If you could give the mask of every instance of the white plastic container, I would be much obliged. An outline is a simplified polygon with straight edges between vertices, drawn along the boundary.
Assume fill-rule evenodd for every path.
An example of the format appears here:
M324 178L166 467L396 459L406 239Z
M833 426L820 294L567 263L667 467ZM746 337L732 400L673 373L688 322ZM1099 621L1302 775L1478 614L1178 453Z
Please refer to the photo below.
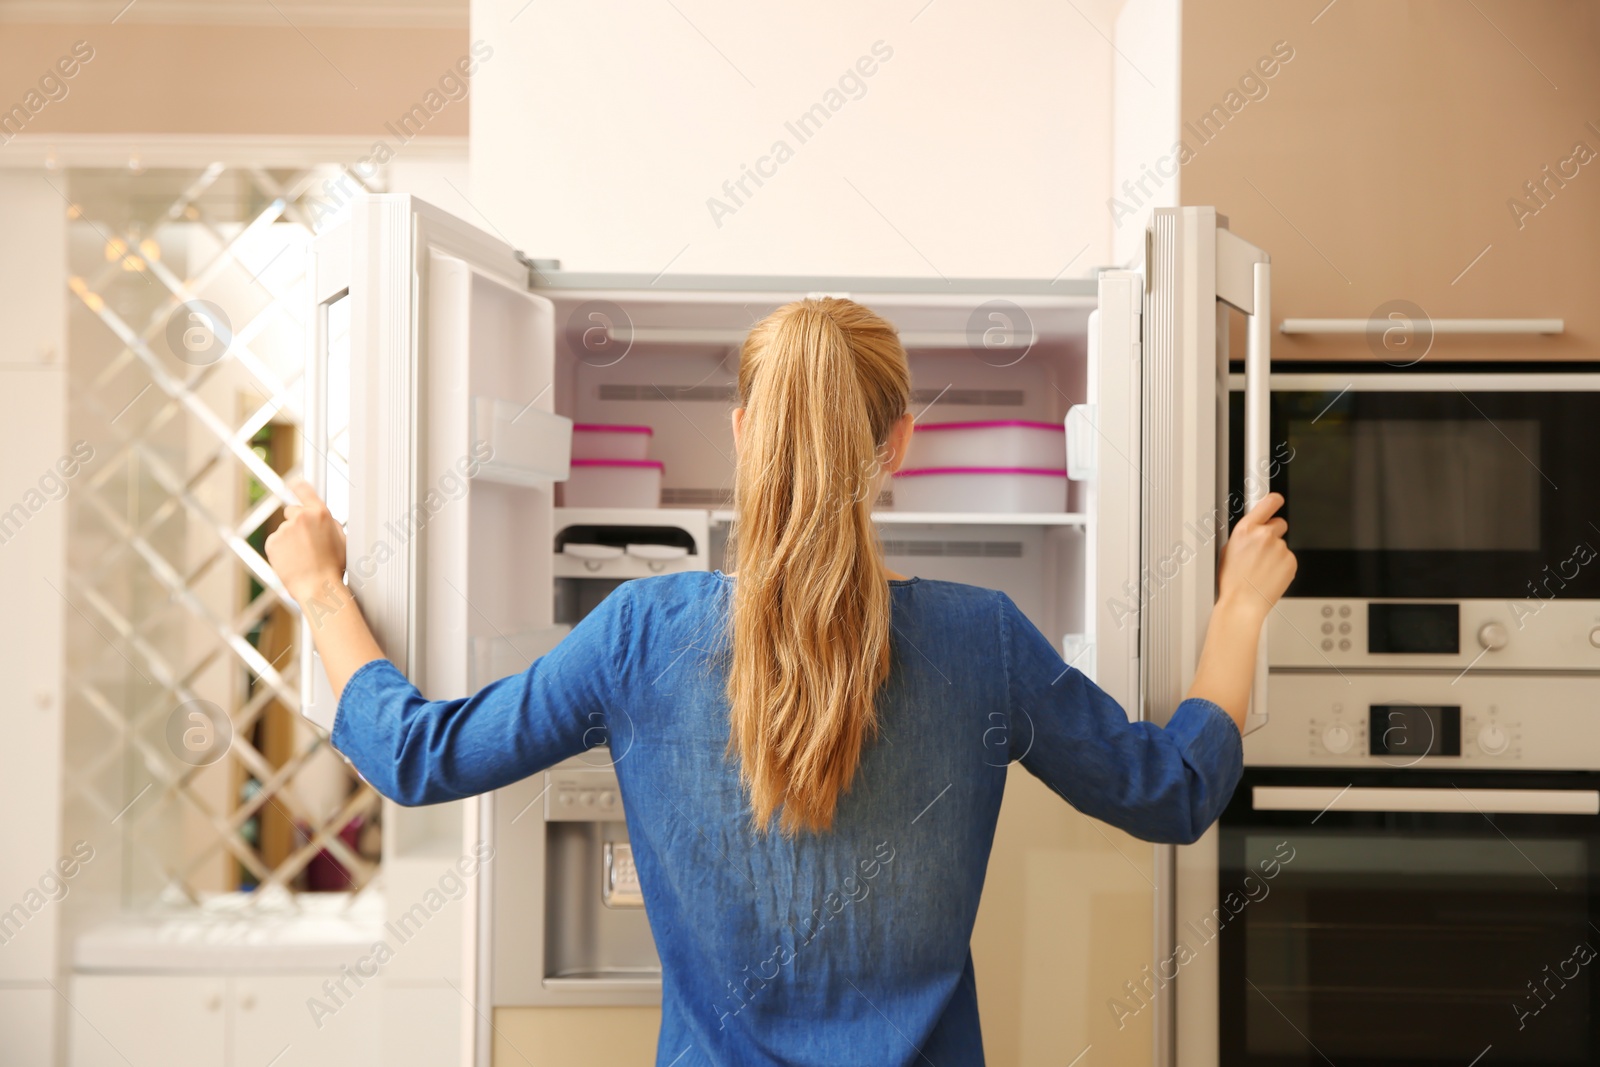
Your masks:
M571 457L589 459L627 459L642 460L647 458L653 430L649 426L594 424L573 424Z
M571 460L570 477L564 484L563 506L570 507L659 508L664 465L658 461L638 459L575 458Z
M1018 420L998 420L919 424L914 427L907 462L912 468L1018 468L1052 470L1067 469L1064 424Z
M1064 470L1008 467L943 467L904 469L892 475L893 511L902 512L1056 513L1066 511L1068 480Z

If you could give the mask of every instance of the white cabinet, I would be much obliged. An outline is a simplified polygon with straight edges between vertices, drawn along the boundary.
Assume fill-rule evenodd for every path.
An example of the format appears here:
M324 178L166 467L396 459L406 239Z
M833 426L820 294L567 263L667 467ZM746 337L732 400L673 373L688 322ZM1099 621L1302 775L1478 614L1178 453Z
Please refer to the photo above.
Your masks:
M70 1067L353 1067L378 1067L383 989L372 979L359 989L350 979L335 999L323 987L330 974L265 976L79 975L72 982ZM313 1011L313 999L331 1011ZM391 1063L428 1061L396 1058Z
M376 1065L382 999L387 993L370 980L359 989L350 979L333 996L322 988L329 975L283 975L232 979L232 1030L230 1067L358 1067L363 1064Z
M0 988L0 1035L3 1039L4 1062L9 1067L55 1067L52 1052L54 1045L54 1008L59 999L54 991L48 988Z
M63 360L68 291L66 223L61 191L66 185L64 175L39 169L8 169L0 174L0 232L7 235L9 248L27 252L0 258L0 309L7 327L0 339L0 362L15 370L27 365L60 367ZM16 412L28 412L20 397L11 397ZM58 416L62 408L50 409Z
M225 1054L227 979L219 976L77 976L71 984L71 1067L219 1067Z
M0 1017L0 1063L54 1067L58 1013L67 1009L45 983L56 975L60 919L65 895L82 885L62 876L67 868L77 875L82 869L62 840L62 692L67 494L81 491L97 467L66 443L66 389L62 356L65 324L65 216L59 196L35 171L0 173L0 228L14 248L28 251L0 262L0 367L5 385L0 415L0 587L5 591L6 609L0 616L0 675L6 682L0 705L6 740L0 748L0 809L9 813L0 853L0 973Z
M442 1067L463 1062L464 1041L479 1018L466 998L455 988L442 982L401 984L397 981L386 986L381 1007L380 1062L386 1066L407 1063ZM520 1063L514 1057L510 1063Z
M75 456L64 440L65 386L60 368L13 366L4 371L4 399L0 401L0 557L0 588L6 591L6 610L0 613L0 678L7 679L0 706L7 742L0 750L0 810L27 814L8 821L0 861L0 981L41 984L54 974L62 896L76 887L56 865L64 857L60 817L62 728L61 697L63 623L66 610L63 549L69 493L82 492L106 452L87 445ZM0 294L0 315L10 303Z

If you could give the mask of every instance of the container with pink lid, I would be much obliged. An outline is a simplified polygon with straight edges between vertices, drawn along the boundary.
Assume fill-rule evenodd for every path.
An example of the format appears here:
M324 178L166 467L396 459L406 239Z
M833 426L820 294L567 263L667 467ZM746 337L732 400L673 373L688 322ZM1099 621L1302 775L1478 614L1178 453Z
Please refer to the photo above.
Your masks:
M1065 512L1068 498L1064 425L1017 419L921 424L914 428L906 466L892 477L893 510L913 512Z
M642 459L596 458L572 458L569 479L564 484L562 503L569 507L659 508L664 465L658 461Z
M576 423L572 431L572 457L587 459L622 459L643 460L647 458L653 431L650 426Z
M1019 467L968 467L911 468L899 470L892 476L893 511L928 512L1040 513L1065 511L1068 497L1068 480L1065 470Z
M914 427L906 465L910 468L1018 468L1048 470L1066 470L1065 430L1062 423L1015 420L991 420L919 424Z
M659 506L664 464L647 458L653 431L649 426L575 423L572 430L571 471L563 489L562 503L569 507L655 508Z

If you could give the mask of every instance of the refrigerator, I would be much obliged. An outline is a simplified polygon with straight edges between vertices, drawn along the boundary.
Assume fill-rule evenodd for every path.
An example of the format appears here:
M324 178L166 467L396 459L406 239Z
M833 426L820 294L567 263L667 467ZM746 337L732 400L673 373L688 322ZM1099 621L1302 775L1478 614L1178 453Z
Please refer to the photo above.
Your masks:
M314 244L304 466L348 531L348 578L383 649L429 699L453 698L529 665L617 583L657 572L718 567L731 519L731 401L739 341L771 309L809 294L849 295L894 322L911 358L914 410L922 421L1021 419L1064 424L1070 477L1067 511L1042 514L876 512L889 565L900 572L1000 588L1132 717L1164 722L1184 696L1203 639L1229 516L1247 501L1228 501L1230 316L1245 317L1244 463L1251 497L1265 492L1270 268L1267 254L1232 232L1212 207L1156 210L1137 269L1106 269L1090 280L576 274L512 248L499 237L408 195L364 195ZM470 849L493 850L459 923L430 931L435 947L386 978L440 992L434 1003L454 1017L461 1064L488 1064L496 1007L656 1004L661 988L608 766L627 739L606 737L593 753L481 798L430 808L384 807L385 905L398 916L447 860ZM562 508L559 488L570 472L572 425L583 423L651 425L653 457L665 464L659 509ZM1216 968L1200 958L1150 996L1154 1064L1216 1063ZM1217 894L1215 830L1191 847L1156 846L1152 962L1170 957L1179 915L1208 914ZM303 656L304 715L326 730L335 711L319 662ZM1266 722L1262 657L1249 728ZM404 1022L391 1050L405 1063Z

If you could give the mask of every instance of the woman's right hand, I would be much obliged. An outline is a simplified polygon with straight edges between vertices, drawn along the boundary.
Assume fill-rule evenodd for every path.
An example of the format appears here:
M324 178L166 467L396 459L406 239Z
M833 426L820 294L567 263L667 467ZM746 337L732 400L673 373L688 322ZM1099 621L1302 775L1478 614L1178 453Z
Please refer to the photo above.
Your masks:
M1297 560L1284 540L1287 527L1286 520L1275 515L1285 502L1282 495L1272 491L1237 522L1223 551L1218 584L1218 605L1228 604L1258 613L1264 619L1287 589L1297 570Z

